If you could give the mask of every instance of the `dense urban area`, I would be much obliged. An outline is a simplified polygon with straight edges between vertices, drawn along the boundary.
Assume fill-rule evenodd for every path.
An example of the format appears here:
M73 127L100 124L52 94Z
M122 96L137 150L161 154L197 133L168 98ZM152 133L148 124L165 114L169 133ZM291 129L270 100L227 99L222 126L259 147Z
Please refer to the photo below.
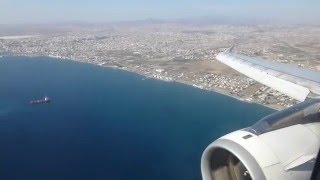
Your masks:
M14 34L4 31L0 33L0 52L17 55L38 56L48 56L58 58L62 60L72 60L121 69L141 74L148 78L154 78L162 80L179 82L189 84L202 89L215 91L249 102L259 103L276 109L280 109L298 103L291 98L258 83L236 72L230 68L215 60L216 54L235 44L236 53L263 58L282 63L289 63L305 68L316 70L320 70L320 26L275 26L263 25L259 26L229 25L195 25L161 23L157 24L151 23L149 24L120 24L89 27L59 29L47 31L33 30L18 34Z

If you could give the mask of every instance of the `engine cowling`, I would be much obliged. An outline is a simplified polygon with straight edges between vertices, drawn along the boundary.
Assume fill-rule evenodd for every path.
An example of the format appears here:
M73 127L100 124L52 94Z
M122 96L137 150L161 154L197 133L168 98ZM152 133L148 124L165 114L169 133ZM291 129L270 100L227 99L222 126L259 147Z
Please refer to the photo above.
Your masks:
M218 139L209 145L205 150L202 156L201 163L201 169L203 180L224 179L222 180L234 179L241 180L256 179L260 180L267 179L277 180L278 179L297 180L310 179L320 146L320 99L307 101L282 111L277 112L264 118L252 126L244 129L233 132Z

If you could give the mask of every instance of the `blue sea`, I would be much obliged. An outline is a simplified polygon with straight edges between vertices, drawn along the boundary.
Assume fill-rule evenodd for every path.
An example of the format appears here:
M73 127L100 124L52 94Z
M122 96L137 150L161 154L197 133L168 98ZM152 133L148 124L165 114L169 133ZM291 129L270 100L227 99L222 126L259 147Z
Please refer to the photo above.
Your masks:
M6 56L0 59L0 179L16 180L62 180L66 179L87 180L99 179L120 180L132 179L137 180L201 180L200 165L201 155L206 146L218 137L235 130L249 126L274 111L260 105L245 103L229 97L178 83L161 81L152 79L145 79L141 76L133 73L81 63L70 61L65 61L44 57L24 57ZM28 101L43 98L47 94L52 100L50 104L30 105Z

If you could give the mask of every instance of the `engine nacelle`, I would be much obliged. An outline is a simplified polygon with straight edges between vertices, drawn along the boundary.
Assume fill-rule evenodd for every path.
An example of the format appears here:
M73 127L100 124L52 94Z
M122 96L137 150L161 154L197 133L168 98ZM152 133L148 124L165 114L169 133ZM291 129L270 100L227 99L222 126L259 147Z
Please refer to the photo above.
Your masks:
M234 179L239 180L255 179L260 180L267 179L278 180L276 179L297 180L310 179L320 146L320 99L307 101L279 112L270 115L264 118L254 125L248 128L233 132L218 139L209 145L205 150L202 156L201 163L201 169L203 180L210 180L217 179L230 180Z

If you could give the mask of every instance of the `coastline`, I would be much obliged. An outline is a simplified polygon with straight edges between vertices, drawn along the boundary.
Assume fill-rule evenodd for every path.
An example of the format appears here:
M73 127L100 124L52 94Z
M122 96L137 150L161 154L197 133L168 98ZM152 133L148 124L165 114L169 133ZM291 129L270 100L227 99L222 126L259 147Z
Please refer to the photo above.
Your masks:
M199 156L207 145L215 139L232 131L251 126L264 117L275 111L259 105L243 103L232 98L213 92L202 91L184 84L173 82L169 83L152 79L143 80L144 76L114 68L107 68L70 61L63 61L48 57L5 56L0 63L0 80L3 84L1 92L0 113L3 124L1 131L3 135L1 141L6 148L2 148L1 152L5 155L4 163L21 165L31 167L30 180L39 178L37 171L39 166L44 160L49 163L53 174L58 169L62 178L77 177L84 177L91 180L90 174L104 175L107 179L111 176L117 178L119 173L123 172L123 165L129 161L135 168L129 173L135 175L135 179L148 180L151 174L141 175L138 171L154 164L156 168L165 170L170 175L159 178L169 180L183 179L188 176L190 180L200 178L200 170L195 168L186 175L186 168L181 166L177 163L169 163L173 160L177 162L182 160L189 168L197 167L200 161ZM41 98L46 93L53 101L49 104L34 106L29 104L30 100ZM9 180L18 171L9 167L6 171ZM11 152L15 148L26 149L21 153ZM84 172L80 175L78 169L90 170ZM170 168L178 173L172 176ZM20 161L26 157L32 161ZM124 175L123 179L130 179L130 176ZM13 143L17 140L25 143ZM129 149L132 153L123 153ZM46 173L41 178L46 180ZM120 162L113 164L113 160ZM159 147L165 147L158 151ZM60 166L66 164L71 166ZM21 173L25 172L22 168Z
M144 77L143 80L148 78L167 82L177 83L190 86L196 88L207 91L216 93L230 97L243 102L245 103L256 104L278 111L282 109L271 105L263 104L256 102L252 101L247 101L236 96L234 96L226 91L222 89L215 88L211 89L207 89L199 87L192 83L187 81L177 80L166 80L159 78L154 77L152 76L148 76L138 71L135 71L126 67L124 68L117 66L108 66L104 64L98 64L80 60L57 57L44 55L30 54L16 54L8 52L5 52L5 54L0 53L1 56L8 56L27 57L45 57L63 61L67 60L68 61L72 61L74 62L87 64L97 66L105 68L109 68L132 73L137 74Z

